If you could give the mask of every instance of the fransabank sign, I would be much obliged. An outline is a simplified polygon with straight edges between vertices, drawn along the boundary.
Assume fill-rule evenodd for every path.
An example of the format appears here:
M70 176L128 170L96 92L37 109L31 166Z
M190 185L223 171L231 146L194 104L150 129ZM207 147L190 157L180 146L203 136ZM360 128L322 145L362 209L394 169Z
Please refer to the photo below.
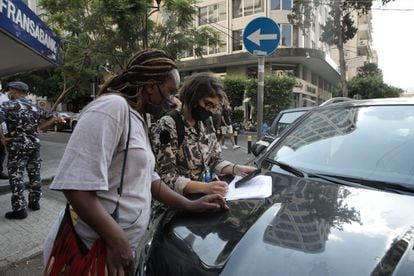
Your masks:
M56 64L60 64L60 59L59 55L60 49L60 41L49 27L47 27L33 11L28 8L22 1L18 0L11 1L9 0L0 0L0 29L5 30L10 35L18 39L37 52Z

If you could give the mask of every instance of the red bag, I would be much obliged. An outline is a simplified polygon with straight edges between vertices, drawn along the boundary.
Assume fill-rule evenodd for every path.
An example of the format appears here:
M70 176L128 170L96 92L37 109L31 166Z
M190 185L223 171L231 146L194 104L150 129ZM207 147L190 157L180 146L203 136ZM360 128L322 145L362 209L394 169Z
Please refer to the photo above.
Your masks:
M98 238L94 243L90 250L87 247L75 231L72 219L71 217L69 204L67 204L63 218L61 223L47 264L44 272L44 276L73 275L94 275L99 276L104 275L108 275L106 264L106 259L107 253L105 244L101 238Z

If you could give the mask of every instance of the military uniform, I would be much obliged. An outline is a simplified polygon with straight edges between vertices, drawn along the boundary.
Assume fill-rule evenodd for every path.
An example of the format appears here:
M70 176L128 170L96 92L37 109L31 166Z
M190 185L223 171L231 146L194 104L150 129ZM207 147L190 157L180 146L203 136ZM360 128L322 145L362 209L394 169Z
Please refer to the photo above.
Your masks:
M222 169L226 166L232 163L228 161L224 161L221 157L221 148L214 131L214 126L208 127L202 121L197 122L197 128L189 125L181 113L184 124L184 139L181 145L178 145L178 138L176 126L174 119L168 115L161 118L151 130L151 137L154 154L156 158L157 171L164 182L176 191L182 194L185 187L190 180L203 181L203 175L206 169L219 175ZM166 136L161 133L168 133L170 139L159 139Z
M38 137L38 127L40 119L48 119L54 115L47 110L43 109L32 103L23 97L19 98L5 102L0 107L0 123L6 122L8 131L6 135L8 142L6 146L8 153L8 164L9 182L12 192L11 202L13 211L19 211L25 209L27 204L26 200L23 194L24 188L24 180L23 173L26 166L29 178L29 203L37 203L41 197L41 186L40 169L41 165L40 152L40 141Z

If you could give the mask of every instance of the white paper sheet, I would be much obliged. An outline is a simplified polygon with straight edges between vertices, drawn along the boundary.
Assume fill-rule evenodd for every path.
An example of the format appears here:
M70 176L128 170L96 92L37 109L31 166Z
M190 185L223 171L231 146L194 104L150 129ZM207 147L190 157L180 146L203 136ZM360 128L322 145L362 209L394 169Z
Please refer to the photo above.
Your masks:
M240 199L261 198L265 198L271 196L272 192L272 180L271 176L259 175L244 183L241 187L235 189L235 182L242 178L240 176L236 176L233 180L229 185L228 193L225 197L227 201Z

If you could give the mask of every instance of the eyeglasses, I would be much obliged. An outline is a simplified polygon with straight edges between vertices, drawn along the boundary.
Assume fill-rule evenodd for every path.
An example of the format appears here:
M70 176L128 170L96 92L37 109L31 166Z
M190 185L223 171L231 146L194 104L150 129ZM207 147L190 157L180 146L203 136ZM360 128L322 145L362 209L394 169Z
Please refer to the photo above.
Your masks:
M217 113L221 111L222 107L221 104L215 104L211 102L204 99L205 100L202 100L205 109L213 113Z

